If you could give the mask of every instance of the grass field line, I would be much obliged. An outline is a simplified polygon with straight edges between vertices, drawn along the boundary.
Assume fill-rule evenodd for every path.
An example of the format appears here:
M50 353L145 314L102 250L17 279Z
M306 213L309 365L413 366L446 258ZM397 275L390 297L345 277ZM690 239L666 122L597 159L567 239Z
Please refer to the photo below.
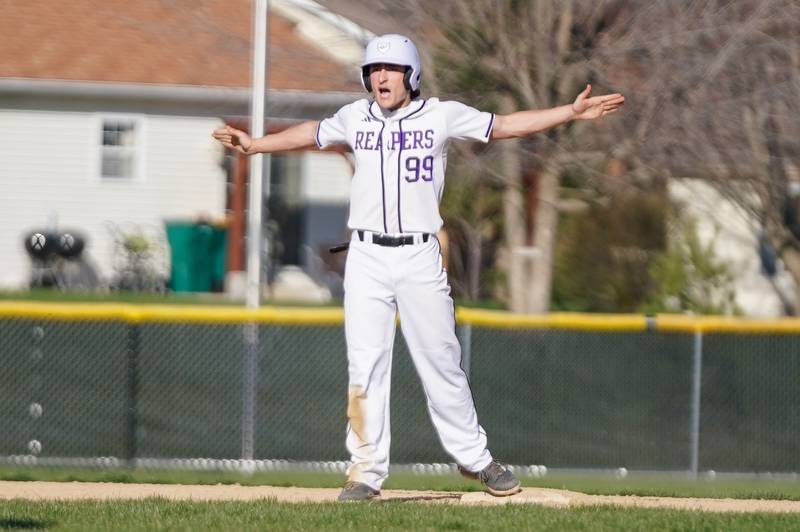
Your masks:
M143 484L91 482L0 481L0 500L20 499L33 501L126 500L155 498L178 501L250 501L267 499L283 503L333 503L339 492L339 488L318 488L224 485ZM383 490L379 503L407 503L412 502L472 505L531 504L560 508L573 508L581 506L612 506L646 508L667 508L681 510L720 512L765 512L800 513L800 501L749 499L728 499L602 495L589 495L572 491L548 488L527 487L515 496L498 498L482 492Z

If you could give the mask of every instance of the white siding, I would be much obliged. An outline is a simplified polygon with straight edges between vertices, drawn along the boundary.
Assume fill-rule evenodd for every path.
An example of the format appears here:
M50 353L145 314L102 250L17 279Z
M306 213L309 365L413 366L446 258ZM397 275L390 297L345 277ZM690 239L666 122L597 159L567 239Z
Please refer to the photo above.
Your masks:
M337 153L309 152L304 155L302 168L303 170L301 196L303 202L321 204L346 204L349 200L350 184L353 172L350 165L343 155Z
M144 115L143 173L140 180L116 182L97 178L100 113L0 110L0 287L16 287L28 282L29 262L22 243L23 234L28 230L47 227L49 220L56 219L60 229L80 229L88 238L86 253L104 277L112 273L113 244L109 224L127 228L138 227L152 235L163 236L164 218L194 218L201 214L216 219L223 217L225 197L225 176L220 164L222 150L209 135L220 123L218 119Z
M700 179L681 179L669 181L669 192L671 197L683 203L689 213L697 222L698 237L705 243L713 240L715 253L730 264L735 276L734 284L736 301L747 316L758 317L777 317L784 314L779 298L767 278L762 274L760 259L758 254L757 225L743 209L722 197L711 185ZM793 283L787 271L779 271L776 283L791 290Z

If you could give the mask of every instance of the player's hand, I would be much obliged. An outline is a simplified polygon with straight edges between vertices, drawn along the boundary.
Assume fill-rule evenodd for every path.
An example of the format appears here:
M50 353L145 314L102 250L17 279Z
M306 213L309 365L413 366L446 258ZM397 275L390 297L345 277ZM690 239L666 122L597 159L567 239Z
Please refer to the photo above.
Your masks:
M249 154L253 144L253 139L246 133L230 126L227 126L214 130L212 137L222 143L227 148L234 149L239 152L245 154Z
M589 97L591 90L591 85L587 85L585 89L580 93L572 104L573 116L575 120L588 120L602 117L615 112L622 106L625 100L624 95L617 93L601 96Z

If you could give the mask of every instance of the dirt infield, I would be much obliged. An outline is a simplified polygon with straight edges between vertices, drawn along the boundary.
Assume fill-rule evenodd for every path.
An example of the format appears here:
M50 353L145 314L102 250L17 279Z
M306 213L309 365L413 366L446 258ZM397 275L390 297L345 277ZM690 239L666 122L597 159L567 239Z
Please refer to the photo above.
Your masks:
M0 481L0 500L16 499L39 500L92 500L137 499L155 497L173 500L217 501L273 499L282 502L334 502L340 489L328 488L294 488L263 486L139 484L113 483ZM524 488L521 493L510 497L498 498L479 492L456 492L384 490L378 500L388 502L414 501L471 505L512 504L536 504L552 507L567 508L596 505L614 505L626 507L663 508L720 512L771 512L800 513L800 501L687 498L588 495L571 491L539 488Z

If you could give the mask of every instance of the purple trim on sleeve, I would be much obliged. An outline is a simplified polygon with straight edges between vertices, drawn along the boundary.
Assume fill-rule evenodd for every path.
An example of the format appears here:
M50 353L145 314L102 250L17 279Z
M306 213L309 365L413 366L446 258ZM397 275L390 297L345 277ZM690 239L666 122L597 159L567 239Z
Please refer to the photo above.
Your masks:
M484 136L488 139L490 136L493 125L495 114L493 113L492 112L490 121L485 134Z
M322 122L322 120L320 120L316 129L315 139L318 148L322 148L322 146L319 139L319 134Z

